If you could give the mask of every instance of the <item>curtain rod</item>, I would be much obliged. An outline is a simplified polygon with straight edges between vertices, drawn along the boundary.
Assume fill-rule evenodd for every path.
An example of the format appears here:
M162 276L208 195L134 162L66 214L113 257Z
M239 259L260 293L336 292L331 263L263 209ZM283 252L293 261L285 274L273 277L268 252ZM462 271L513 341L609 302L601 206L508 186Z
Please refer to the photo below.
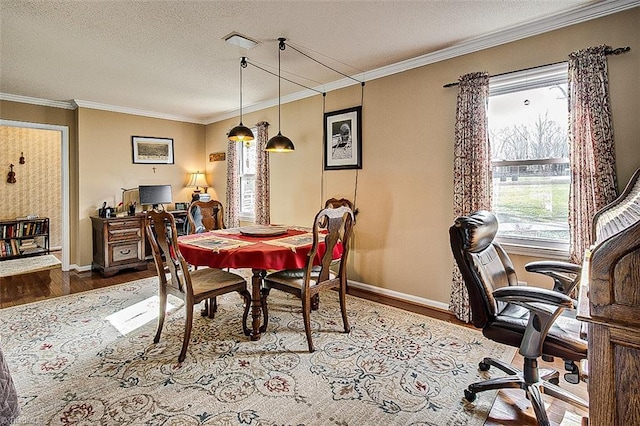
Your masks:
M540 68L560 64L568 62L566 60L557 62L525 68L523 69L510 71L489 76L494 77L500 76L526 71L532 70ZM616 55L624 53L630 51L630 46L615 48L607 48L605 51L605 55ZM459 85L459 82L454 82L443 85L443 88L447 88L452 87Z

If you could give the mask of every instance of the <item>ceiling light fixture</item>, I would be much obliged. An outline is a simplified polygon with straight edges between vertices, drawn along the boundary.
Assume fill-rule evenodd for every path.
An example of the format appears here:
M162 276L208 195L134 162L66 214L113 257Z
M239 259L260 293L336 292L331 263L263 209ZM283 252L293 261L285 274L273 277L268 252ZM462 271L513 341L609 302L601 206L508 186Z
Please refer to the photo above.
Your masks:
M231 33L223 38L226 42L246 49L250 49L256 46L259 43L245 36L235 32Z
M281 54L280 52L285 49L285 38L279 38L278 63L278 119L279 131L277 135L269 140L264 150L271 152L291 152L295 150L293 142L288 137L281 135Z
M246 57L242 57L240 64L240 121L239 125L233 128L228 134L229 140L233 141L248 142L254 140L254 135L252 131L247 127L243 125L242 120L242 69L247 67Z

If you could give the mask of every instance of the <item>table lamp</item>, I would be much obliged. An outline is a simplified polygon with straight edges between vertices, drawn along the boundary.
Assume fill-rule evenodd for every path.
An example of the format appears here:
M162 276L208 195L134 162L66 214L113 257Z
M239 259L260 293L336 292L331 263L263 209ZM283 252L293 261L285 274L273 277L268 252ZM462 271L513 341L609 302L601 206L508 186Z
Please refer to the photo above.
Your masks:
M192 195L192 202L198 200L201 194L200 187L204 188L204 193L207 193L208 189L208 185L205 174L198 171L190 175L189 181L185 187L194 187L195 189Z

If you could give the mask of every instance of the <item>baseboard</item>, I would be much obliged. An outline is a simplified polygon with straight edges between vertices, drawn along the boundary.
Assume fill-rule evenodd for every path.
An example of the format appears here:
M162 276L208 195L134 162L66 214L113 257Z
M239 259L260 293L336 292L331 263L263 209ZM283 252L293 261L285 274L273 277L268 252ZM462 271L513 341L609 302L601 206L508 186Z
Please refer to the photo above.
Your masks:
M70 270L74 270L78 272L84 272L91 271L92 266L91 265L79 266L75 264L71 264L70 266Z
M434 312L438 314L437 316L448 321L458 321L455 317L449 310L448 304L429 299L374 286L356 281L349 280L349 293L382 303L430 316L434 316Z

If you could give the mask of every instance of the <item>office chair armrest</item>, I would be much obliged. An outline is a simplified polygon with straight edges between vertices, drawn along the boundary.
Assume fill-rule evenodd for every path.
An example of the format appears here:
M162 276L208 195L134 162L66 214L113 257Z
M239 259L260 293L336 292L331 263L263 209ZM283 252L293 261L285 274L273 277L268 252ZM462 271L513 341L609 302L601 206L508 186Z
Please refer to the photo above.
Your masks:
M521 286L510 286L496 289L493 294L496 300L519 305L536 312L547 314L552 314L558 311L573 307L573 300L568 296L555 291L535 287Z
M542 355L543 344L549 330L559 315L567 308L573 307L573 300L568 296L556 291L533 287L519 286L497 288L493 293L495 299L524 307L530 311L528 323L521 342L519 353L526 358L536 358Z
M530 272L542 274L549 276L554 280L554 286L553 290L567 295L571 294L580 281L582 267L576 264L560 261L536 261L525 264L525 269Z

